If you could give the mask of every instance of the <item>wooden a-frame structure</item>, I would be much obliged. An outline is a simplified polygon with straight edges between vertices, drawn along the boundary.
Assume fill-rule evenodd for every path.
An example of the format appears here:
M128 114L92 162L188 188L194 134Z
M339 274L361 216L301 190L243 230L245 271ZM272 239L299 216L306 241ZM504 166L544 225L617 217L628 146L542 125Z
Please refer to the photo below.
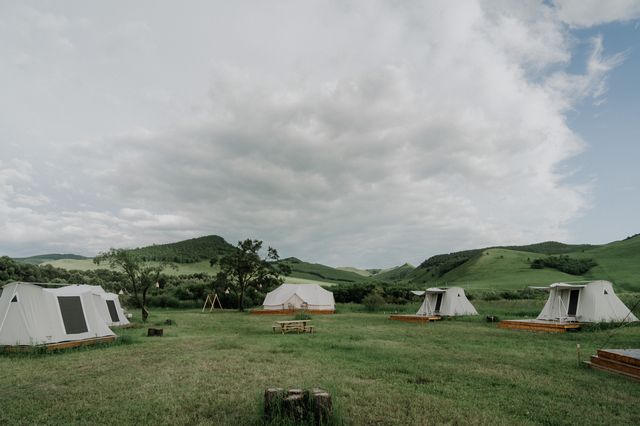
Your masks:
M216 307L215 305L217 304L220 310L223 310L220 300L217 294L213 293L208 295L203 306L202 312L204 312L208 305L209 303L210 307L209 312L213 311Z

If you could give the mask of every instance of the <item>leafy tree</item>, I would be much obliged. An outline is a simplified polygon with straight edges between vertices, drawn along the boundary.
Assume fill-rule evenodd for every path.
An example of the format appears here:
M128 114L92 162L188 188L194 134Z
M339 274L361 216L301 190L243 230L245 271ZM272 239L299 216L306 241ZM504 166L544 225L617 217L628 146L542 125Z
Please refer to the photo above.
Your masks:
M262 258L259 253L262 247L262 241L247 239L238 242L237 247L232 252L210 261L211 266L219 265L220 269L216 276L215 286L228 288L235 292L238 298L238 311L244 311L244 305L245 291L250 288L258 289L274 287L281 284L284 280L283 276L290 274L290 266L278 262L279 256L275 248L268 247L266 257Z
M133 294L135 301L142 312L142 320L146 321L148 317L149 313L147 309L147 294L149 289L158 281L163 270L167 267L176 267L163 262L156 264L151 264L143 260L136 254L129 250L112 248L107 252L101 253L93 259L94 263L98 265L103 262L107 263L111 268L122 270L127 278L127 290Z

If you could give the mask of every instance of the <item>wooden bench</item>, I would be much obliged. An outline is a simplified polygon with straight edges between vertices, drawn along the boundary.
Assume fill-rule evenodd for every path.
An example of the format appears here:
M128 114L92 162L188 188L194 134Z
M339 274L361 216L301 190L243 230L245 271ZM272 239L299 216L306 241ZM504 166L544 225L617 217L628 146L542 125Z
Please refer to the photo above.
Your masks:
M279 331L283 334L290 332L304 333L305 332L313 333L314 329L314 326L308 324L310 320L293 320L291 321L279 321L272 325L272 331L274 332Z

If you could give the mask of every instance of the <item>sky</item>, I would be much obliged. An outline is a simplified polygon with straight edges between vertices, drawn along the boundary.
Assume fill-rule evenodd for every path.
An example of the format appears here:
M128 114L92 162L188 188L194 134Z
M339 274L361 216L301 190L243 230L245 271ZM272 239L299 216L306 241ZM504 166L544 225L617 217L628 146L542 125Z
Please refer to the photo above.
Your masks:
M185 1L0 1L0 254L16 257L47 253L74 253L92 256L107 249L136 247L216 234L233 243L246 238L261 239L282 255L335 266L388 267L406 262L417 264L435 254L473 248L554 240L571 243L606 243L640 232L636 218L640 205L640 84L640 0L480 1Z

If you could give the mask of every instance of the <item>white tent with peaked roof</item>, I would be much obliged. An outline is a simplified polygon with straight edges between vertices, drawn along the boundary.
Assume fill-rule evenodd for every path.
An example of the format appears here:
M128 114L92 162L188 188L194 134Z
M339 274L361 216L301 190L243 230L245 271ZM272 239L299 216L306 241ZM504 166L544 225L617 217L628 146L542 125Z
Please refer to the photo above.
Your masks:
M638 321L637 317L628 309L615 293L611 282L599 280L580 284L560 283L552 284L548 287L533 287L550 291L548 299L537 319L541 320L558 321L599 322L629 322Z
M467 298L463 289L459 287L449 287L447 288L430 288L425 291L413 291L413 293L420 296L424 295L425 299L416 315L433 316L451 316L474 315L478 314L475 308Z
M115 338L115 334L111 331L103 319L95 309L92 292L87 290L67 294L28 283L15 282L4 286L0 298L0 346L45 345L56 343L88 340L100 338Z
M263 303L264 310L276 310L303 309L321 311L335 311L335 305L333 293L324 289L316 284L297 284L285 283L267 294Z

